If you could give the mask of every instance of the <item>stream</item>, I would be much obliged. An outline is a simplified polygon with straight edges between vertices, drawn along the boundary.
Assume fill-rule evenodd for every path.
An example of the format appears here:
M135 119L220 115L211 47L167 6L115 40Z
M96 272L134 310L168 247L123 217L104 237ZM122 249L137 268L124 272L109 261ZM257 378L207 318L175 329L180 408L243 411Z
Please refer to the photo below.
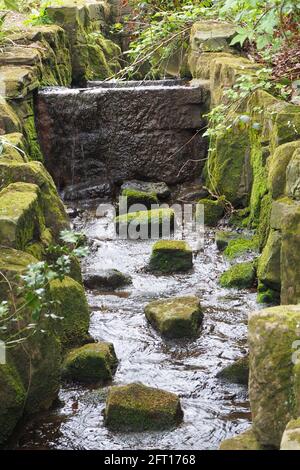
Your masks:
M26 425L20 434L15 448L32 449L193 449L217 449L222 440L244 431L249 425L251 417L246 387L229 383L216 377L216 373L246 352L247 314L257 308L255 291L242 291L223 289L218 285L218 277L228 267L228 263L218 251L214 241L214 232L206 229L204 248L194 259L194 268L190 273L158 276L149 273L145 270L151 251L153 240L136 241L112 239L106 217L96 218L95 206L91 205L73 220L75 229L83 229L92 247L83 264L83 269L115 268L132 276L132 285L114 292L87 291L91 314L90 334L97 340L113 342L119 361L119 365L112 384L123 384L139 381L147 385L161 388L176 393L180 396L185 419L178 428L160 432L126 433L111 432L103 426L103 413L107 387L94 387L75 384L63 384L60 391L58 404L51 410L36 417ZM152 300L191 294L199 295L205 316L202 331L196 340L165 340L147 322L143 312L144 306ZM189 243L195 247L195 241L190 234Z

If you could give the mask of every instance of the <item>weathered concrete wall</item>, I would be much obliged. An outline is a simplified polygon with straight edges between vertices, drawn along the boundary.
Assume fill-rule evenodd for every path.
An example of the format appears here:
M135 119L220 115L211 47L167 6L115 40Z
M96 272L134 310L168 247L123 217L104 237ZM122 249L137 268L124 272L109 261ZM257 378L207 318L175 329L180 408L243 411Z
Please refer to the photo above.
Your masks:
M142 86L98 87L85 90L44 90L39 93L36 110L40 139L48 168L60 189L70 184L119 183L127 179L143 179L151 181L163 181L170 184L193 179L201 174L207 149L205 141L200 130L204 124L202 116L207 110L209 94L204 86L169 86L145 84Z

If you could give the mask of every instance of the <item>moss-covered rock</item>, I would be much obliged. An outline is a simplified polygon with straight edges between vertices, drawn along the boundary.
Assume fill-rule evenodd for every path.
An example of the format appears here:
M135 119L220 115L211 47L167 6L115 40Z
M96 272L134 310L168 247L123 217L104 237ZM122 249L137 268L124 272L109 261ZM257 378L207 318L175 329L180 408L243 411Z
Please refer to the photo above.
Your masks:
M282 437L280 448L280 450L300 450L300 418L294 420L292 420L288 423Z
M295 353L295 341L299 341L300 305L283 305L254 312L249 316L248 331L248 338L250 358L250 372L249 391L253 423L253 429L260 444L269 447L279 448L282 434L288 422L299 415L300 370L293 360L293 353Z
M23 250L25 249L27 244L33 240L38 240L40 236L40 232L45 228L45 223L41 208L40 193L38 186L26 183L13 183L0 192L0 236L2 244L8 246Z
M127 214L123 214L116 217L115 222L117 233L127 235L127 232L130 238L147 238L149 235L153 238L157 238L165 233L167 235L174 228L175 218L174 210L170 209L153 209L155 210L134 212Z
M22 415L23 408L25 403L26 391L17 371L11 364L4 364L0 366L0 400L1 404L0 409L0 443L4 442L11 434Z
M282 243L281 246L281 304L298 304L300 301L300 272L299 268L300 264L300 252L299 248L300 244L300 203L292 200L285 201L285 205L290 208L286 211L286 215L282 217L281 222Z
M286 185L287 169L295 151L300 148L300 142L298 139L297 141L289 142L278 147L272 155L269 163L268 180L272 195L273 199L277 199L280 197L285 195Z
M249 134L247 130L234 129L232 133L226 133L216 139L214 151L210 153L209 159L205 168L206 183L213 193L217 192L223 195L236 207L247 207L249 203L252 183L252 169L250 160L251 146Z
M108 428L119 431L132 431L139 432L151 430L160 430L174 427L180 423L183 418L183 414L178 396L172 393L162 390L145 386L139 383L135 383L124 386L114 386L109 389L105 411L105 424Z
M41 207L47 228L51 230L54 240L58 241L60 232L62 230L69 227L69 220L64 205L60 199L53 181L51 177L44 167L41 162L34 162L24 163L7 160L7 158L0 159L0 189L4 188L10 184L20 182L38 186L40 190L39 197L40 195Z
M296 200L300 200L300 141L299 144L299 148L297 148L293 154L291 159L287 167L286 172L286 183L285 194L290 197Z
M85 273L84 278L84 284L87 288L92 289L116 289L127 285L131 283L132 281L131 277L115 269L103 269L96 272L89 272Z
M196 207L196 212L195 216L197 221L201 221L202 212L204 209L204 224L210 226L216 226L219 220L223 217L224 213L224 203L222 199L217 200L213 200L204 198L199 200Z
M239 234L235 232L225 231L217 231L215 235L215 240L218 250L223 251L225 250L231 240L233 240L239 237Z
M219 281L222 287L242 289L247 289L253 287L255 280L256 276L256 272L255 263L251 262L247 262L243 263L238 263L234 265L222 274Z
M257 440L252 428L251 428L246 431L232 438L227 439L221 442L219 449L224 451L228 450L229 451L245 451L264 450Z
M94 382L94 383L99 382L103 383L112 379L112 377L117 365L117 358L112 343L98 342L100 343L92 343L73 350L68 353L63 365L63 375L65 378L81 382L89 383Z
M271 230L268 238L267 243L258 261L258 268L257 272L259 281L266 287L276 291L280 293L281 287L281 247L282 237L280 231L275 230Z
M256 253L258 250L258 242L257 237L253 236L255 237L249 238L238 238L230 241L224 251L224 255L229 259L233 259L239 257L248 253Z
M145 306L145 311L146 319L164 336L173 338L186 337L193 337L197 336L203 319L203 315L199 298L192 296L187 297L180 297L163 300L154 301Z
M127 199L127 208L128 212L136 212L135 208L131 209L131 206L133 206L137 204L140 205L145 206L141 209L151 209L151 206L157 206L159 202L156 194L132 189L123 189L120 196L128 198Z
M199 53L204 52L211 52L230 51L232 50L229 45L231 40L235 33L235 29L231 23L224 22L212 21L198 21L194 23L191 29L191 34L190 39L191 49Z
M187 271L193 267L193 255L192 250L188 243L184 241L172 240L160 240L155 243L152 248L152 252L149 264L149 268L151 271L155 271L163 273L170 273L174 272Z
M65 277L62 281L58 280L51 281L49 291L49 299L56 302L53 308L55 314L62 318L54 324L56 332L59 336L62 343L65 348L79 345L90 340L90 337L88 333L89 327L89 320L90 318L88 305L83 287L73 279L69 277Z
M244 357L240 358L217 373L217 377L221 378L233 383L244 385L248 386L249 374L249 356Z

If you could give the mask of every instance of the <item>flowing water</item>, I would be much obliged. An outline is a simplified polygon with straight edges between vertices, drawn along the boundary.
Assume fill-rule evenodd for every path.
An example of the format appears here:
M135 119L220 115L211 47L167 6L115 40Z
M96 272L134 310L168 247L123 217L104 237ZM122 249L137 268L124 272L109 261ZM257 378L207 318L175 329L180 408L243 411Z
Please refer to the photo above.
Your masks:
M107 387L89 387L65 383L60 390L60 403L52 410L38 417L26 426L18 440L17 448L45 449L217 449L221 440L244 431L249 425L251 419L247 391L245 387L228 383L216 377L217 372L246 352L247 313L257 308L255 292L223 289L218 285L218 276L228 267L222 256L216 249L213 232L206 231L204 250L199 252L194 260L194 270L186 274L167 276L155 276L145 270L154 240L134 241L112 239L106 218L96 218L94 209L90 208L83 215L75 220L75 227L83 228L89 239L93 241L90 254L84 263L84 268L115 268L132 276L133 282L128 288L114 292L86 292L92 312L90 332L95 339L113 342L120 363L112 384L124 384L136 381L177 393L180 397L184 413L184 421L178 428L162 432L124 433L111 432L103 426L103 412ZM203 328L198 338L193 340L164 340L147 322L143 312L145 304L151 300L193 294L200 296L204 314ZM194 245L195 240L191 238L190 243Z

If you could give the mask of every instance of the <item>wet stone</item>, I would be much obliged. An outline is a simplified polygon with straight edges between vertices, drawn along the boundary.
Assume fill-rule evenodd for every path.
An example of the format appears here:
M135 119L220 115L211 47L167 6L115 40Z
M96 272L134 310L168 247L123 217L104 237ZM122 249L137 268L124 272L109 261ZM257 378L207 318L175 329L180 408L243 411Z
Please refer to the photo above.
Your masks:
M180 297L163 300L154 301L148 304L145 308L145 315L149 322L164 336L171 338L190 337L194 337L198 335L201 324L202 324L203 316L199 298L192 296L188 296L184 297Z
M184 241L172 240L160 240L155 243L152 248L152 252L149 265L149 270L164 273L169 273L187 271L193 267L193 255L192 250L188 243Z
M105 382L112 379L113 374L117 366L118 361L115 352L113 344L105 342L101 342L97 343L92 343L73 350L68 353L63 365L63 378L86 383L97 382Z
M123 386L114 386L110 388L106 402L105 415L105 425L112 430L123 431L133 431L140 432L148 430L161 430L176 426L183 420L183 411L182 411L179 398L176 394L155 388L149 387L139 383L134 383Z
M103 269L96 272L89 272L85 273L84 278L84 285L89 289L95 290L97 289L101 290L102 289L116 289L120 287L130 284L132 281L130 276L126 275L115 269Z

